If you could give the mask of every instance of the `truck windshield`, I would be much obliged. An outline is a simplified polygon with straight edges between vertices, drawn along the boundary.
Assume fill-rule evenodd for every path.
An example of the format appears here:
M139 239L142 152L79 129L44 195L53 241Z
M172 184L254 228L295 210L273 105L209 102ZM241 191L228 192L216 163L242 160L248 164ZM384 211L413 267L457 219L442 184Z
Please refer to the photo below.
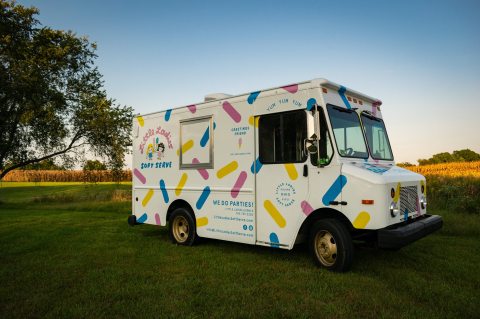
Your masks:
M364 128L366 138L367 138L368 145L372 158L380 160L393 160L393 155L391 149L383 120L363 111L361 117Z
M363 158L368 158L368 154L359 118L357 114L354 110L350 110L338 107L332 105L328 105L328 112L333 130L338 151L342 157Z

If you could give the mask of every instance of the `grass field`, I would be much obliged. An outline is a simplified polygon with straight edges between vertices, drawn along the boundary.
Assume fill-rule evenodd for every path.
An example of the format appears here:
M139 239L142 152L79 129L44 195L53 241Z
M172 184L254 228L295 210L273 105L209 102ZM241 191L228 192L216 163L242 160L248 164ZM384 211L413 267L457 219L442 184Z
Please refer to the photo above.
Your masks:
M477 268L480 263L480 215L434 210L444 217L445 224L441 231L396 252L357 248L353 270L344 274L337 274L315 268L304 246L298 246L292 252L205 239L195 247L175 246L169 242L167 229L146 225L127 227L126 218L130 211L130 186L110 184L87 185L81 184L37 186L3 183L0 192L0 318L46 317L51 318L65 317L100 318L106 317L143 318L169 317L186 318L212 318L247 317L272 318L286 317L299 318L327 317L338 318L478 318L480 307L480 276Z

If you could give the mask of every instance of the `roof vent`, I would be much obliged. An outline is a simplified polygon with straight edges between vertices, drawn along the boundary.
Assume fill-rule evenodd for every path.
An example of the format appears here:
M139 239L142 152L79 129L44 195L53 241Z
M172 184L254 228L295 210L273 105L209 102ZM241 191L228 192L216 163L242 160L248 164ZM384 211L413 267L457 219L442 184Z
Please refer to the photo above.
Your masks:
M224 99L226 99L230 97L232 97L232 95L221 93L214 93L206 95L204 101L207 102Z

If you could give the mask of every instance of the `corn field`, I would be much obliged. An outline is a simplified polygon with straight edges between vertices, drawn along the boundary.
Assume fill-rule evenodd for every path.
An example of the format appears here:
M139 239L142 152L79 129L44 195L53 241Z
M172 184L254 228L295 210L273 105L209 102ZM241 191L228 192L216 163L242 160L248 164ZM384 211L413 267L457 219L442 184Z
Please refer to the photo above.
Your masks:
M107 170L97 171L69 170L13 170L6 175L2 180L4 182L82 182L86 183L109 182L114 182L131 181L132 177L131 170L125 170L121 172L120 176L116 177L112 172Z
M430 175L436 175L448 177L466 177L468 176L473 177L480 178L480 160L475 162L460 162L452 163L436 164L420 166L410 166L405 168L417 173L427 176Z

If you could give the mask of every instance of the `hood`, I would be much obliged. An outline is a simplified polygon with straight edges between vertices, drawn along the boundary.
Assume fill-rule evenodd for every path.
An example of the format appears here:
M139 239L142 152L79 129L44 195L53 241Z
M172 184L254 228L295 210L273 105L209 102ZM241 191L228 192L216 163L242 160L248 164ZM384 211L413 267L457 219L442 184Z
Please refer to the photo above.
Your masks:
M345 162L342 166L342 174L354 176L360 179L363 179L374 184L385 184L399 182L413 182L425 180L425 177L421 175L400 167L390 164L383 164L368 162Z

